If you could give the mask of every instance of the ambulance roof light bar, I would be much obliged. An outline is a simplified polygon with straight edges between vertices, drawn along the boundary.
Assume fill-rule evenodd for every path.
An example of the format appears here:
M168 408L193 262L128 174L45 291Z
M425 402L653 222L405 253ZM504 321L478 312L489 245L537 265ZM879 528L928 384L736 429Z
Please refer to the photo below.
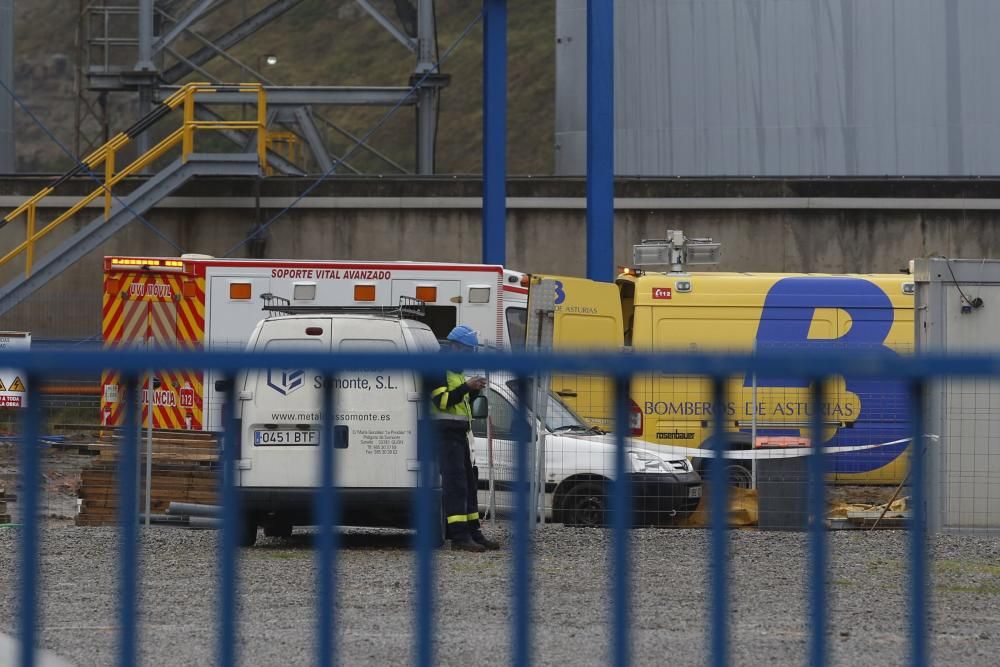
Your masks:
M709 265L718 264L721 258L721 243L715 242L710 238L687 238L681 230L668 230L666 239L645 239L639 244L633 246L633 265L638 266L670 266L670 273L683 273L685 265Z

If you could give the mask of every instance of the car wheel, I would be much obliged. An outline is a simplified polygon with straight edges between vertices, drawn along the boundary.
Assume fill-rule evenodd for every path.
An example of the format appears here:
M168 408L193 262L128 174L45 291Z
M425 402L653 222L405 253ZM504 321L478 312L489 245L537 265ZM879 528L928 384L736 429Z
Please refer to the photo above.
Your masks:
M609 500L604 483L588 481L572 485L562 493L557 505L561 509L562 521L565 525L591 527L605 526L608 522L609 510Z
M240 547L251 547L256 544L258 527L255 515L247 513L241 518L240 543Z

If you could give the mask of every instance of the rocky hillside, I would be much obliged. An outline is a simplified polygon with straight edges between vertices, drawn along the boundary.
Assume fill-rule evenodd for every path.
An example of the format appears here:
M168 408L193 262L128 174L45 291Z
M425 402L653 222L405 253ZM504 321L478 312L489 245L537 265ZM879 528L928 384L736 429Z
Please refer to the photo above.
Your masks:
M279 85L407 85L414 58L352 0L307 0L232 50L232 54L254 68L270 53L278 57L277 65L262 65L266 75ZM554 58L554 3L547 0L509 0L509 169L511 173L551 174L553 160ZM16 0L15 86L30 110L68 151L75 150L77 108L74 81L79 51L76 47L78 4L75 0ZM476 25L441 69L453 78L443 96L438 139L438 171L444 173L473 173L481 171L482 73L482 26ZM25 172L60 171L72 163L68 155L19 107L16 113L18 169ZM401 109L381 128L370 143L410 169L414 164L413 110ZM437 0L439 47L443 55L479 11L482 3L468 0ZM195 26L201 34L214 38L266 5L270 0L229 0ZM387 110L330 108L316 110L328 119L358 135L367 132ZM136 119L133 95L116 93L108 99L111 133L126 127ZM204 68L221 81L246 80L240 69L218 57ZM389 166L361 155L351 162L362 171L391 173ZM350 146L342 136L330 131L326 138L332 153L341 154ZM178 53L191 53L201 46L191 38L175 42ZM396 18L395 0L372 0L388 16ZM83 114L84 137L99 135L99 128ZM163 5L183 8L188 3L174 1ZM166 67L177 61L167 55ZM115 5L128 5L130 0L119 0ZM130 27L126 22L118 36Z

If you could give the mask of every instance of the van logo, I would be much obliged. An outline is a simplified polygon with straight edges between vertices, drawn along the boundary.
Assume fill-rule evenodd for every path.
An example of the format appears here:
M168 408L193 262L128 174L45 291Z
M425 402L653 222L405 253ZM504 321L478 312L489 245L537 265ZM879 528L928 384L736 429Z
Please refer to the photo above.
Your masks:
M655 299L670 300L672 297L672 288L665 288L653 287L652 290L652 298Z
M305 378L305 371L302 369L268 369L267 380L267 384L276 391L284 396L289 395L303 386Z

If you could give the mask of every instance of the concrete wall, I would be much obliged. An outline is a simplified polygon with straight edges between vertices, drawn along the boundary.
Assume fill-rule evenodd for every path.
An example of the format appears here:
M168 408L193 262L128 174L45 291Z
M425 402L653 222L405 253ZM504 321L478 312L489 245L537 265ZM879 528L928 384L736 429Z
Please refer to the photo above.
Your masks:
M617 183L615 231L615 262L631 263L631 245L644 238L661 238L667 228L683 228L689 235L712 236L723 243L723 262L717 269L734 271L897 272L912 258L934 255L969 258L1000 257L1000 180L856 179L637 179ZM263 256L284 258L473 261L480 260L480 182L475 179L345 179L324 184L269 229ZM37 338L81 338L100 335L101 265L103 255L177 255L181 251L222 255L248 235L258 217L267 221L304 188L305 181L272 178L261 183L259 215L252 181L202 181L184 188L145 217L160 232L156 234L138 220L82 262L74 266L0 320L0 329L30 329ZM507 266L530 272L585 275L585 185L578 179L513 179L509 185ZM40 178L0 179L0 216L46 181ZM24 239L24 223L19 221L0 229L0 249L8 250ZM0 280L6 281L24 266L20 257L0 269ZM70 223L39 245L35 257L71 231ZM88 190L90 183L71 183L60 196ZM62 209L44 209L39 217L49 220ZM231 256L250 256L246 245ZM93 208L76 226L100 212Z

